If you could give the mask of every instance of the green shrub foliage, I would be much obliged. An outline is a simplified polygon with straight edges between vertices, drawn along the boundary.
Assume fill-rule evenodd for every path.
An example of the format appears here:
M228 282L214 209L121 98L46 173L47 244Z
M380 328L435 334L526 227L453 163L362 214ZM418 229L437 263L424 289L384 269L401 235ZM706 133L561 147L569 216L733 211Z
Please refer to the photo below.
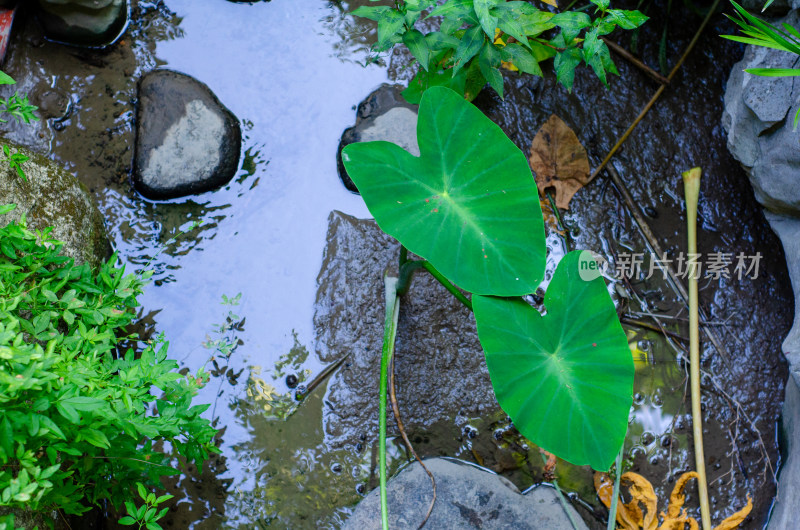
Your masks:
M137 344L126 330L134 320L137 298L150 274L125 274L125 268L115 265L115 256L96 271L60 254L61 244L50 237L50 230L32 232L23 218L0 229L0 505L41 510L59 509L68 514L79 514L107 499L117 506L134 499L136 482L158 487L160 476L179 473L159 447L171 447L174 457L201 465L217 448L212 444L216 430L201 415L209 405L192 405L192 399L208 377L201 371L195 375L180 375L177 363L167 357L167 343L161 337L122 352L122 343ZM0 215L13 207L0 207Z

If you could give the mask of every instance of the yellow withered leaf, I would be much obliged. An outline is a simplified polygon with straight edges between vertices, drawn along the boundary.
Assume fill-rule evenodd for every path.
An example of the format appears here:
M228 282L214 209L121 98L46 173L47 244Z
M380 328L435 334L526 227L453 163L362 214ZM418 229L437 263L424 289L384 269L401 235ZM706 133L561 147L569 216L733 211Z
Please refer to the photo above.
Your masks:
M641 530L643 521L643 515L634 498L630 503L626 504L618 502L617 506L616 521L620 530ZM607 508L610 508L613 495L613 483L606 473L594 473L594 485L600 499ZM621 477L621 481L624 480L626 473Z
M745 507L724 520L721 524L713 530L736 530L741 523L749 514L753 507L752 500L748 495L748 502Z
M530 164L535 176L538 189L543 195L548 188L555 188L555 203L558 208L567 209L571 199L577 191L590 181L590 167L588 157L585 149L581 144L573 130L554 113L537 133L532 143L530 153Z
M688 472L681 475L672 491L666 513L661 511L662 524L657 528L658 522L656 518L657 500L652 485L642 476L632 472L625 472L621 478L621 484L627 485L631 501L626 504L619 502L616 517L619 530L669 530L686 530L686 525L691 530L699 530L699 524L695 519L689 516L683 506L686 497L684 491L688 481L699 476L694 472ZM594 484L599 498L606 507L610 508L613 492L613 483L606 473L594 473ZM736 530L752 509L752 500L748 495L748 503L744 508L726 519L713 530Z
M541 0L542 2L552 6L558 8L558 6L556 0Z

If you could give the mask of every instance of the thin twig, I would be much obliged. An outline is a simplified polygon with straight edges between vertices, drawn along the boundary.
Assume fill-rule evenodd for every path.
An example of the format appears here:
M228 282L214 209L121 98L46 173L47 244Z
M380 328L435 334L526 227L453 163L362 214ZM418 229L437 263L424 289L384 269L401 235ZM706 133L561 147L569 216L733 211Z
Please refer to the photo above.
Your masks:
M320 384L337 369L342 365L345 360L349 357L351 352L349 352L341 358L324 368L307 386L304 392L299 397L298 401L302 401L304 399L314 391L316 387Z
M647 65L642 61L627 50L612 40L606 37L600 37L607 45L611 49L632 64L640 69L660 84L665 85L669 84L670 80Z
M653 106L664 91L667 85L662 84L655 93L639 114L609 152L604 159L591 175L590 180L594 179L606 166L610 160L640 122ZM695 46L701 34L716 11L720 0L715 0L711 8L681 57L671 71L667 77L667 81L672 81L682 65Z
M677 333L666 330L663 327L639 320L633 319L625 316L621 316L620 321L625 324L643 328L668 336L681 341L688 342L689 339Z
M407 448L429 477L431 482L433 494L427 513L418 528L418 530L424 527L431 515L437 498L436 483L434 476L418 455L412 445L405 431L403 423L401 419L399 407L396 396L395 381L395 360L393 356L390 367L389 386L390 398L393 414L402 438Z

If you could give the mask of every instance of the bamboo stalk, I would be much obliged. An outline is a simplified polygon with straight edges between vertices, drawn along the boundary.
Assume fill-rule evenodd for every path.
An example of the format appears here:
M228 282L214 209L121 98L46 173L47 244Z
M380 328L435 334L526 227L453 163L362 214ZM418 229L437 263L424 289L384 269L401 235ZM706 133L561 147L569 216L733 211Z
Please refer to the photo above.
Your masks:
M698 474L698 489L703 530L711 530L711 522L703 443L703 431L700 388L699 322L699 310L697 269L689 269L689 313L690 335L690 376L692 407L692 417L696 470ZM690 254L697 254L697 240L696 225L701 173L701 169L697 167L682 173L685 190L687 214L688 244L688 250Z
M666 254L661 247L656 237L650 228L641 210L635 201L632 195L613 165L608 165L606 168L629 210L633 218L651 249L660 260L659 266L668 277L670 285L685 304L689 303L688 293L682 281L675 273L670 265ZM714 330L705 324L702 329L717 351L728 369L733 370L726 349ZM704 322L711 321L701 306L699 310Z

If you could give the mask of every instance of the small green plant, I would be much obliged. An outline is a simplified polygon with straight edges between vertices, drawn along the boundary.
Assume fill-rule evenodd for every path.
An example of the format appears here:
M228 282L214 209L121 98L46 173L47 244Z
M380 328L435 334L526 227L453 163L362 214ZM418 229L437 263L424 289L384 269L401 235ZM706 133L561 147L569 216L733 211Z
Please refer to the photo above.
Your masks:
M787 52L800 56L800 32L789 24L783 23L781 29L751 14L737 3L731 0L736 12L735 17L728 16L740 29L745 36L733 35L722 35L723 38L738 42ZM745 72L754 75L770 77L779 77L800 76L800 68L748 68ZM800 119L800 107L794 117L793 126L796 130ZM772 2L765 3L764 10Z
M0 98L0 116L5 114L18 121L28 124L32 121L37 121L40 119L34 114L38 107L29 104L28 97L24 95L21 97L16 91L12 96L6 99ZM5 156L5 160L9 165L23 180L27 179L21 165L30 160L26 155L19 153L11 153L8 145L3 145L3 153ZM16 84L16 81L6 73L0 71L0 85L7 85ZM0 124L8 121L0 117Z
M384 142L353 143L343 149L343 162L379 226L402 244L399 279L387 278L385 337L381 363L380 422L381 492L384 528L388 527L385 486L386 383L393 353L400 302L398 295L407 290L413 271L423 267L473 311L496 398L522 434L545 450L573 463L607 471L619 454L625 438L633 393L634 366L626 338L605 284L590 252L572 251L559 262L544 297L544 314L521 298L535 291L544 278L546 247L538 190L525 156L492 121L459 94L442 86L426 90L420 105L417 132L421 155L417 158L395 144ZM408 251L423 259L408 260ZM472 294L470 301L456 286Z
M161 487L159 477L178 473L158 446L169 444L178 458L201 466L211 453L219 453L213 441L216 430L201 415L209 405L192 405L193 398L208 378L204 372L182 376L176 362L167 358L167 344L161 336L142 345L140 351L122 350L122 341L136 341L126 330L134 320L138 296L151 273L126 274L124 267L115 266L116 256L95 271L60 254L61 243L51 238L49 230L30 232L23 218L0 229L0 505L46 512L57 510L78 515L107 500L117 506L134 498L130 485L140 482L152 488ZM0 216L14 209L14 205L0 206Z
M502 98L504 81L499 69L505 65L529 74L542 76L540 62L553 58L557 79L568 89L572 89L576 67L584 61L605 84L607 73L618 74L607 45L600 39L618 27L629 30L637 28L648 19L638 11L611 9L609 0L594 0L596 19L580 10L557 13L539 10L526 1L486 0L449 0L438 6L436 0L396 0L393 6L363 6L353 11L355 15L378 21L378 40L373 49L379 53L388 51L399 43L404 43L419 64L420 69L403 94L410 103L418 103L424 91L431 86L447 86L472 100L487 82ZM414 24L425 18L442 17L439 30L423 34Z
M149 492L146 489L141 483L136 483L137 492L143 502L143 504L137 508L133 502L127 500L124 504L128 515L123 517L119 520L119 524L127 526L131 526L138 525L137 529L156 530L160 530L163 528L156 522L165 516L168 510L166 507L158 511L158 506L162 503L174 497L168 494L156 497L155 493Z
M21 165L28 161L29 157L21 153L12 153L8 145L3 145L2 147L5 158L10 167L14 170L21 179L27 180L27 177Z

